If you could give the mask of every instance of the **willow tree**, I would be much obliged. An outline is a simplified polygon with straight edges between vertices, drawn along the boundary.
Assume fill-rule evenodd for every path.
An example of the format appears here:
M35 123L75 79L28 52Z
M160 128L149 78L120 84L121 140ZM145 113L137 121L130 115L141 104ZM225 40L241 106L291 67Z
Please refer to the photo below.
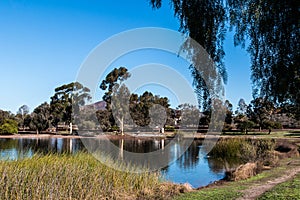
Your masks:
M230 24L230 29L235 30L234 43L243 47L247 48L251 58L251 67L252 73L251 77L253 84L253 96L256 98L260 96L266 98L276 104L291 104L296 117L300 117L300 89L299 47L299 30L300 2L296 0L288 0L284 1L276 0L228 0L224 1L220 0L170 0L175 16L180 20L180 30L188 35L202 45L216 65L219 72L226 82L226 72L223 60L225 53L223 49L223 41L227 30L224 24ZM203 99L208 99L209 95L203 79L199 73L192 68L192 72L197 93L202 95ZM155 8L160 8L163 0L151 0L150 3Z
M208 81L214 82L215 81L222 81L226 83L227 79L227 75L223 59L225 54L223 48L223 43L226 31L225 24L227 18L226 15L226 11L222 0L204 0L200 1L192 0L169 0L174 10L174 15L180 20L180 31L188 35L199 43L206 51L209 54L210 58L214 63L216 70L221 76L216 76L215 71L209 71L210 67L206 67L209 61L199 61L196 57L203 57L202 52L196 47L194 47L192 42L186 42L183 46L183 48L191 58L193 64L189 67L194 78L193 84L195 87L196 92L198 96L199 105L202 105L204 110L210 109L212 95L209 91L210 87ZM151 0L152 8L160 8L162 1L160 0ZM206 74L202 74L204 70Z

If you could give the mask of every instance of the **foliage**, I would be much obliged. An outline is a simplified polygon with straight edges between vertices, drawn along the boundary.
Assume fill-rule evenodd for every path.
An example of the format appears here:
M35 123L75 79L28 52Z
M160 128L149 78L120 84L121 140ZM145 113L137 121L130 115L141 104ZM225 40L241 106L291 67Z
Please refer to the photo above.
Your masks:
M237 110L235 112L236 115L246 115L247 109L248 106L243 98L241 98L238 103Z
M253 88L253 93L255 97L263 96L274 103L289 103L296 109L293 109L296 118L300 116L300 89L300 70L299 66L300 54L299 36L300 31L299 24L299 1L293 0L284 1L276 0L255 1L251 0L204 0L200 1L190 0L170 0L175 16L180 20L180 30L188 35L202 45L215 63L223 79L226 80L226 73L223 60L225 54L223 48L223 42L226 31L225 24L230 22L230 30L235 29L234 44L244 46L249 41L248 49L251 59L251 65ZM204 103L209 103L210 95L202 75L195 68L191 68L197 94L202 96L205 101ZM192 45L186 44L185 49L193 55L197 55L197 51ZM152 7L157 8L161 8L162 0L150 0ZM193 60L195 66L200 64Z
M129 74L127 68L123 67L119 67L121 68L114 68L106 77L101 83L99 88L105 91L106 91L103 97L103 100L107 102L109 104L111 103L111 99L113 91L114 88L116 83L119 83L125 80L130 77L130 72Z
M259 97L251 101L251 103L248 107L247 111L247 115L250 120L258 124L260 129L264 127L264 122L268 121L273 113L275 109L274 104L266 99L264 98Z
M200 112L196 105L191 105L186 103L178 106L177 109L179 109L181 113L181 120L180 124L187 126L196 126L196 128L198 127L200 119Z
M263 121L263 128L267 129L269 130L269 134L270 134L272 129L280 129L282 128L282 124L279 122L274 121L270 120L267 120Z
M18 125L17 121L16 121L14 116L11 112L0 110L0 135L3 134L11 134L18 133Z
M230 100L226 100L225 102L226 112L225 122L227 125L231 125L233 121L233 112L232 108L233 110L233 105L228 101Z
M137 126L141 128L147 128L149 125L151 129L157 126L163 127L165 125L160 122L166 122L171 113L169 102L168 98L154 95L150 92L146 91L141 95L134 94L130 94L130 92L126 86L123 82L131 75L125 67L121 67L112 70L100 84L100 89L105 90L105 93L102 98L107 104L106 111L97 111L96 114L102 130L105 131L110 130L114 126L118 126L123 135L125 125L129 128L133 128Z
M253 121L249 120L244 116L240 116L240 115L235 118L235 123L237 123L237 127L240 131L245 133L248 134L248 131L252 129L253 127L254 129L255 123Z
M18 110L17 112L16 119L18 122L18 127L22 127L24 132L25 128L25 127L29 127L30 121L29 108L27 105L22 105Z
M106 91L103 96L102 98L107 104L106 103L108 112L106 114L109 114L104 118L107 119L109 115L114 117L109 117L111 122L110 126L119 125L121 132L122 136L124 133L124 125L125 121L131 116L128 116L129 113L128 108L128 104L130 96L130 92L126 86L121 83L129 77L130 77L130 73L128 71L125 67L122 67L118 68L114 68L105 78L101 83L99 88L105 91ZM104 112L98 114L98 116L98 120L100 115L99 114L105 114ZM116 113L111 113L114 111ZM104 129L108 129L107 127ZM103 123L102 125L99 126L103 126Z
M299 73L299 54L300 50L299 39L299 2L294 0L283 1L275 0L256 1L248 0L239 0L237 1L228 1L230 6L230 14L231 24L236 28L235 43L245 45L245 38L249 38L250 42L248 49L251 57L252 67L252 78L255 90L253 94L265 96L271 101L283 103L287 101L296 105L300 105L299 93L300 84Z
M51 98L50 106L52 118L52 123L55 127L56 126L58 122L63 122L70 123L75 119L72 115L73 112L78 113L79 113L79 107L85 105L87 101L89 101L91 98L89 94L90 90L86 87L84 87L81 83L77 82L71 82L73 83L66 84L59 87L55 88L55 93Z
M96 112L96 116L100 125L101 130L105 132L109 130L110 130L110 129L112 125L113 123L114 125L114 120L111 112L107 110L99 110L97 111Z
M13 134L18 133L18 129L17 122L15 120L9 119L5 119L2 123L1 125L0 123L0 135L3 134L1 135L9 134Z
M175 131L175 127L173 126L165 126L164 130L168 132L174 132Z
M31 118L30 127L31 129L36 130L37 134L49 128L50 120L50 105L46 102L34 109L33 113L31 114Z
M167 119L165 118L169 118L171 114L171 110L169 108L169 101L167 97L161 97L157 95L154 95L150 92L146 91L141 95L139 96L135 94L132 94L130 100L130 113L132 118L136 125L140 126L141 127L145 127L150 125L155 127L156 126L162 127L164 126ZM161 123L164 122L163 124Z
M203 57L203 50L195 47L193 41L186 41L184 45L183 49L191 59L193 63L190 67L191 72L194 79L193 83L196 88L199 104L202 103L203 109L207 110L210 106L211 101L210 98L215 98L210 89L211 88L217 89L212 92L215 92L221 88L212 87L217 81L217 85L219 85L221 81L226 82L227 80L227 75L223 60L225 54L223 48L223 43L226 31L225 25L226 19L226 11L222 0L206 0L202 1L188 0L170 0L170 5L171 3L174 10L174 15L180 20L180 31L187 34L201 45L205 49L208 54L208 56L214 63L217 69L211 69L205 66L212 61L204 61L195 58L199 56ZM160 8L162 0L151 0L152 8Z
M7 111L0 110L0 125L4 123L6 121L4 120L10 119L14 119L14 116L11 112Z

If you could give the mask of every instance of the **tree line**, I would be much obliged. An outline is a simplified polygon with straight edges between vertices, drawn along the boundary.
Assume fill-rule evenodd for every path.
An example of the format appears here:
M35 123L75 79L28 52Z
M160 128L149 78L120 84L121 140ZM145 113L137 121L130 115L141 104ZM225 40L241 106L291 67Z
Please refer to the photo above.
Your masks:
M102 98L106 103L105 109L96 110L93 106L87 104L91 98L89 89L78 82L74 82L60 86L55 89L54 94L50 99L50 103L45 102L38 106L30 113L29 107L25 105L21 106L15 115L10 112L0 110L0 133L3 134L15 133L19 131L35 130L37 134L51 127L56 127L59 123L72 124L78 125L81 130L95 130L100 129L105 132L116 131L122 134L126 131L142 130L143 131L152 131L158 128L164 128L167 130L173 131L177 128L191 129L195 130L208 128L212 111L210 106L208 109L200 111L198 106L186 103L179 105L175 108L171 108L167 97L161 97L146 90L142 95L131 93L124 83L125 80L131 76L126 67L120 67L112 70L101 83L99 87L104 93ZM251 101L248 106L242 98L239 102L236 111L233 111L233 105L227 99L223 104L221 100L219 105L226 110L224 126L224 130L238 129L243 132L247 133L252 128L272 130L282 128L282 125L272 117L275 114L282 113L286 113L290 114L292 107L278 107L266 98L259 97Z

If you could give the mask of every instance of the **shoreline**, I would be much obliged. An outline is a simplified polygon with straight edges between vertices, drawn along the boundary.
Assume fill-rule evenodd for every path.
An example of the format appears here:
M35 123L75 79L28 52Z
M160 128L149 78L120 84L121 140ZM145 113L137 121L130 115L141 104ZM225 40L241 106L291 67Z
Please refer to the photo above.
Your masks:
M23 139L21 138L28 139L46 139L53 138L79 139L85 138L104 139L158 139L158 138L163 139L167 139L166 137L156 136L158 137L152 136L154 135L144 136L139 136L123 135L125 136L119 135L111 135L107 134L99 135L93 136L95 135L88 136L90 135L85 136L81 135L65 135L47 134L15 134L11 135L0 135L0 139Z
M0 139L17 139L24 138L28 139L33 138L31 139L40 138L61 138L78 139L85 138L106 139L147 139L145 140L152 139L172 139L174 138L173 133L171 133L163 135L156 135L152 133L148 135L147 134L149 133L145 133L138 135L130 135L125 133L125 135L113 135L109 134L93 135L82 135L52 134L48 133L34 134L33 133L27 134L21 134L17 133L19 134L5 135L0 135ZM285 136L283 135L279 137L278 136L266 135L258 135L254 134L242 135L221 135L217 134L213 135L212 134L208 135L204 134L196 134L192 135L187 135L182 138L189 139L202 140L206 139L227 138L244 138L257 139L261 138L278 139L294 140L296 141L300 140L300 136L293 137L291 136Z

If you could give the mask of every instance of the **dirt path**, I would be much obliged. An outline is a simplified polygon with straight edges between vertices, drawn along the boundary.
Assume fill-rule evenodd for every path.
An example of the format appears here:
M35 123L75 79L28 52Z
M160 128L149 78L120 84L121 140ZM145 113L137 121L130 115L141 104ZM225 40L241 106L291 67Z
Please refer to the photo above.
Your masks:
M242 191L242 193L244 193L243 197L237 199L240 200L253 200L257 198L267 191L271 189L275 186L279 184L287 181L293 179L299 172L300 174L300 166L297 166L293 168L286 171L285 172L283 175L277 178L272 179L264 183L259 183L253 186L248 189Z

